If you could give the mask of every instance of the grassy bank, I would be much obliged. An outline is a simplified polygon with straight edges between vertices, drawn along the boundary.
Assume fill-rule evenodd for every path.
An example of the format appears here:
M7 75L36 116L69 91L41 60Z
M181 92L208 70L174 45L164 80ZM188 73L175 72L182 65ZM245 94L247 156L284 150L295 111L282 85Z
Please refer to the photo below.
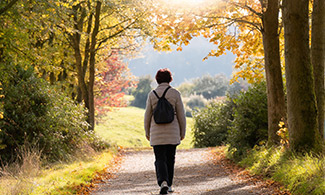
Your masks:
M249 170L254 174L258 174L267 177L271 177L275 181L277 181L284 185L288 190L294 194L304 194L325 195L325 156L314 156L309 154L303 155L299 155L283 151L280 147L276 148L256 147L243 159L238 163L245 167Z
M118 145L122 147L135 148L143 148L150 147L149 143L146 139L143 125L144 117L144 109L133 107L126 107L124 108L117 108L114 112L109 112L106 116L101 119L101 123L96 126L95 130L97 134L105 140L113 144ZM182 148L185 149L193 147L192 140L192 129L193 123L192 118L187 118L187 131L186 136L178 148Z
M112 149L95 154L89 157L84 157L69 163L62 163L46 168L41 168L37 159L32 159L38 156L32 155L25 158L23 165L13 164L3 168L1 172L3 177L0 177L0 194L8 194L12 195L17 194L30 194L34 195L45 194L75 194L84 187L88 188L94 178L104 170L107 168L107 164L113 160L116 151Z

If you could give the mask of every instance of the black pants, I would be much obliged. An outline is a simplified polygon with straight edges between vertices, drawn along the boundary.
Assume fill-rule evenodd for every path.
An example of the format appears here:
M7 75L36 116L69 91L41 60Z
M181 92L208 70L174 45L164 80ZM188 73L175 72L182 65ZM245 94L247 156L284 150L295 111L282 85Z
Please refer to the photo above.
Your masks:
M171 186L173 182L174 170L175 159L176 147L178 145L156 145L158 146L153 146L154 150L155 158L155 165L157 180L159 187L163 181L166 181L168 186Z

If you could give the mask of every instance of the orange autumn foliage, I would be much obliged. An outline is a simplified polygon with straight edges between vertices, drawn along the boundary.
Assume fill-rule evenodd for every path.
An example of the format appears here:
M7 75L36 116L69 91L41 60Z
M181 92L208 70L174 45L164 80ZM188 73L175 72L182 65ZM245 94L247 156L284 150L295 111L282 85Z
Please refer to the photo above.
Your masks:
M217 57L221 55L225 55L228 50L237 56L233 64L236 71L233 76L232 82L237 81L238 78L242 78L247 79L249 83L259 82L264 79L264 54L262 34L263 30L262 17L263 5L257 0L222 0L212 2L204 1L198 6L194 8L178 7L172 8L161 1L157 3L154 14L155 22L157 26L155 33L156 37L153 41L155 48L159 50L171 50L173 45L177 45L177 51L182 51L182 47L188 45L193 38L200 36L204 37L214 44L219 46L217 50L211 50L203 60L213 56Z

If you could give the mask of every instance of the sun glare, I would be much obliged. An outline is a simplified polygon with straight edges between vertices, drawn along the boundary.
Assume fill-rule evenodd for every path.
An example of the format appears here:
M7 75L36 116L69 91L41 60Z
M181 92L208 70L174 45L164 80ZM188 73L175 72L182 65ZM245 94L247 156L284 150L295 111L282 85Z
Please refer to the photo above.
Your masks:
M176 5L184 7L190 7L199 5L204 3L207 0L162 0L166 3L170 5Z

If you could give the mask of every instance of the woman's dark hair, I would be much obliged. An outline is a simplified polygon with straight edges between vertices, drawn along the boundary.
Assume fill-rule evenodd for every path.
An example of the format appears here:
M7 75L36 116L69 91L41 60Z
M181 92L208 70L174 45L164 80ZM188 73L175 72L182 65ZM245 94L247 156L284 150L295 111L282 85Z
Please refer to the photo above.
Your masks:
M170 83L172 80L172 76L170 70L167 68L163 68L165 69L159 69L155 77L156 80L158 84L160 84L164 82Z

